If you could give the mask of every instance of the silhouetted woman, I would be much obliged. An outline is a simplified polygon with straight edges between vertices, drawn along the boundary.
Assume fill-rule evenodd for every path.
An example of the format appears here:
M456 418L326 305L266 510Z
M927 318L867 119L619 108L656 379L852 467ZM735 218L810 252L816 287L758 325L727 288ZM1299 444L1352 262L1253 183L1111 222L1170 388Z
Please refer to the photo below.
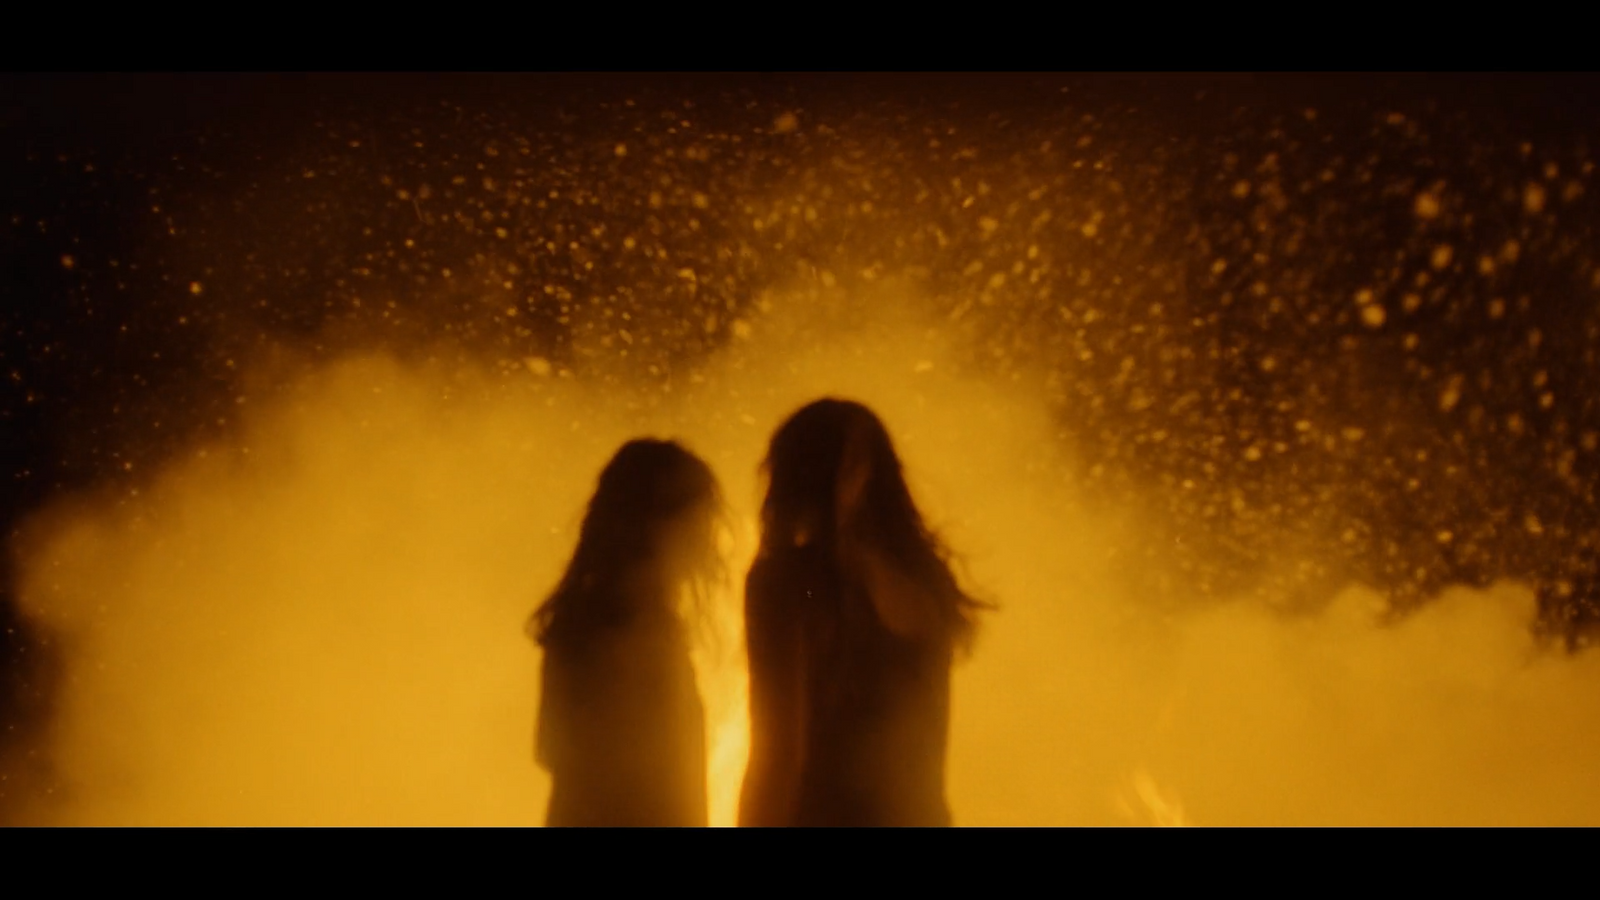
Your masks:
M720 567L713 529L721 503L715 478L705 463L675 443L639 439L625 444L603 470L583 522L576 550L560 583L529 621L530 632L545 649L536 757L553 779L547 826L703 826L708 823L703 709L691 662L688 631L681 608L688 601L703 599L708 584Z
M750 678L751 752L740 804L741 825L851 825L938 826L952 823L945 795L945 767L950 703L949 676L953 656L970 641L979 604L957 585L940 540L926 526L911 497L886 429L869 409L853 402L825 398L800 409L773 436L765 466L769 485L763 506L761 547L746 584L746 623Z

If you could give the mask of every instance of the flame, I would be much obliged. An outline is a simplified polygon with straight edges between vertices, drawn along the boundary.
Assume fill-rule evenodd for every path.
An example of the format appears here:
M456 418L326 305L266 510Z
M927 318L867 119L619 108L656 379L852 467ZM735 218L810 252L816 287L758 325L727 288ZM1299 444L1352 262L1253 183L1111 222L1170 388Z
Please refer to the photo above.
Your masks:
M696 672L706 710L707 779L709 824L716 828L737 826L738 801L749 750L748 678L743 637L742 595L737 586L743 582L736 578L730 579L711 605L713 643L699 648L695 656ZM740 517L719 531L719 546L725 559L731 560L729 573L742 573L748 568L758 536L758 526L752 517Z
M1118 805L1124 815L1135 821L1162 827L1188 827L1194 824L1186 818L1181 802L1174 796L1164 791L1144 767L1134 769L1130 782L1137 808L1124 797L1118 797Z
M740 790L749 750L748 708L746 703L748 685L747 678L730 678L734 690L729 693L735 702L725 708L720 716L707 721L710 733L708 760L708 779L710 824L715 827L732 827L736 825Z

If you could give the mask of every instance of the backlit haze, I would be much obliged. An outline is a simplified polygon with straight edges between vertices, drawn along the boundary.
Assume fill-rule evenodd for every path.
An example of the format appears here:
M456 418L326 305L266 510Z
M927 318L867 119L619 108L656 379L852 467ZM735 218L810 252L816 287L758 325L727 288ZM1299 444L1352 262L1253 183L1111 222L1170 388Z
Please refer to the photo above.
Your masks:
M1597 290L1593 164L1584 130L1433 103L1425 85L1395 97L1317 82L1238 102L1254 81L1153 80L1164 100L1146 105L1086 78L1020 78L964 94L939 81L595 80L506 78L445 99L420 91L369 109L337 99L177 128L157 149L40 136L10 163L32 187L0 223L33 306L9 315L7 410L50 482L15 501L10 590L40 666L12 666L41 709L7 745L5 820L30 825L538 825L549 784L531 758L540 656L521 626L560 574L600 468L625 439L677 438L712 464L734 511L717 637L697 659L710 732L713 823L731 825L746 743L739 589L753 547L765 440L790 411L823 394L863 400L889 425L924 513L956 552L968 587L997 606L955 676L948 790L957 825L1600 824L1600 662L1585 647L1595 580Z

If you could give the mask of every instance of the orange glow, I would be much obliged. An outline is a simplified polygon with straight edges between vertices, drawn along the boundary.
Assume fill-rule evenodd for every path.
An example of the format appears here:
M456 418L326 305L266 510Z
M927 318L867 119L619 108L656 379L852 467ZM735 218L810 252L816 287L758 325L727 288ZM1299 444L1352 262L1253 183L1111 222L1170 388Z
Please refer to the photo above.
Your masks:
M1074 492L1043 400L1025 383L987 384L960 378L954 357L888 288L867 299L818 290L773 297L698 378L685 377L668 392L563 377L542 359L511 385L482 373L404 366L384 356L352 356L252 398L247 427L227 446L195 447L136 493L66 499L35 521L19 548L25 607L60 635L70 665L55 751L70 793L36 821L101 825L540 824L549 784L531 757L540 659L520 626L562 568L597 470L624 439L645 433L682 439L718 471L738 525L729 550L733 577L717 611L723 639L698 659L708 715L713 823L732 823L747 744L737 591L753 545L757 466L772 428L802 402L832 392L871 404L893 432L920 503L962 558L979 594L997 601L971 660L956 671L949 788L957 824L1600 824L1598 660L1540 656L1527 636L1532 594L1518 584L1449 594L1397 627L1377 628L1370 613L1382 600L1354 585L1324 614L1291 620L1244 599L1178 615L1142 601L1117 563L1116 548L1139 542L1138 512L1092 508Z

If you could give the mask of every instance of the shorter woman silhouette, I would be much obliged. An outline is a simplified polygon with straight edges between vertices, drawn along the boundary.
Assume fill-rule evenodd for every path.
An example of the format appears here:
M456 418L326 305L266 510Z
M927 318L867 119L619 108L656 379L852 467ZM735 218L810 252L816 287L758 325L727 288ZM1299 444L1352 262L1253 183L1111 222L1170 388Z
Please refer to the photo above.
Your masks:
M529 620L529 632L545 650L537 736L537 761L551 773L553 784L546 824L552 826L703 826L707 824L704 713L691 662L687 631L681 609L686 601L702 600L720 568L714 529L721 507L717 482L706 464L674 442L635 439L622 447L605 468L587 510L575 552L560 583Z

